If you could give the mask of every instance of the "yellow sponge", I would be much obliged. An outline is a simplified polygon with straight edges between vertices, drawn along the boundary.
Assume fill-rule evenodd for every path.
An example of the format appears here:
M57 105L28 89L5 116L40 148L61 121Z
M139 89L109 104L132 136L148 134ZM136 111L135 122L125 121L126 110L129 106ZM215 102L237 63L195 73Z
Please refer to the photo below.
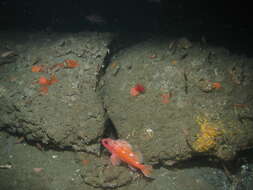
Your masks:
M206 152L215 147L217 143L217 137L221 135L221 130L219 130L220 126L220 124L218 123L210 122L206 117L202 116L197 116L196 119L197 124L199 125L200 129L199 134L198 132L196 141L194 141L192 145L193 149L197 151L198 152Z

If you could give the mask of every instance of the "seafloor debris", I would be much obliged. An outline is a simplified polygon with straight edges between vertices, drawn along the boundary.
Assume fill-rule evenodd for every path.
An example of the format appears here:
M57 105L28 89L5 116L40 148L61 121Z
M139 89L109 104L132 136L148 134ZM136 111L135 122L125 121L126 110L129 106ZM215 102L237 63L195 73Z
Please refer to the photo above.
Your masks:
M33 170L35 173L39 173L43 171L45 169L41 168L33 168Z
M239 85L244 81L245 77L243 68L239 67L234 67L228 71L232 82L237 85Z
M192 47L193 46L192 42L187 39L188 38L183 37L177 40L174 40L169 43L169 48L170 50L174 50L175 51L177 49L188 49Z
M68 59L63 62L67 63L63 66L66 68L74 68L78 66L79 66L78 61L70 59Z
M14 51L7 51L3 53L2 53L0 57L3 58L4 58L16 55Z
M199 89L204 92L208 93L214 91L212 90L216 90L222 88L222 86L220 82L213 82L209 80L203 79L201 79L198 84Z
M10 164L3 164L5 165L0 165L0 169L11 169L13 166Z
M171 95L172 97L171 93L163 93L162 95L161 93L161 98L162 98L161 102L164 104L168 104L170 101Z

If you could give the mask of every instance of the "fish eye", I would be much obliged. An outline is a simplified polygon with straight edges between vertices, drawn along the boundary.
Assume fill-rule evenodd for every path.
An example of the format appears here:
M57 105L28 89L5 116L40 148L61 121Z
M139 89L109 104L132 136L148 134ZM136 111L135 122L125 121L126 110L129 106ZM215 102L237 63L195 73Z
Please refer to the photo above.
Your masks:
M108 141L106 140L103 141L105 142L103 143L108 144Z

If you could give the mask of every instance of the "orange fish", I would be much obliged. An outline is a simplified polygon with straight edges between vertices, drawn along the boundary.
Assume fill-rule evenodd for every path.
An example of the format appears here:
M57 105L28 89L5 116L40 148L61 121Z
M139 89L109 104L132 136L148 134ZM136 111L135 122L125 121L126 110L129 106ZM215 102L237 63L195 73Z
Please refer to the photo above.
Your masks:
M109 138L102 139L102 145L111 152L111 157L110 157L112 165L119 165L121 161L127 163L130 168L136 168L140 170L146 177L150 177L151 172L152 170L152 166L148 165L141 164L142 160L141 159L141 155L134 152L133 151L131 146L127 141L123 140L114 140L110 138Z
M38 81L39 84L42 85L50 85L51 82L49 82L51 81L46 78L47 77L41 76Z
M218 82L214 82L213 84L212 82L212 88L215 89L219 89L223 86L220 85L222 84Z
M57 82L58 82L58 80L55 75L53 75L49 78L51 79L47 79L46 77L42 76L39 78L38 83L41 85L51 85Z
M76 60L67 59L66 61L65 59L66 66L64 67L69 68L74 68L78 66L79 66L79 65Z
M130 89L130 94L133 96L138 96L140 94L145 92L145 90L144 86L140 84L136 84L135 86Z
M43 72L45 69L43 65L36 65L32 66L32 72Z

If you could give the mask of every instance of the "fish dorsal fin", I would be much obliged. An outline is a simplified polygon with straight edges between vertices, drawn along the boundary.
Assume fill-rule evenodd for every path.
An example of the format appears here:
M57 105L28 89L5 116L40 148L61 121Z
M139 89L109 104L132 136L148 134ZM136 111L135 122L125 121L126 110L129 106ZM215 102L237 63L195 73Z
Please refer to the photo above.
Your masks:
M132 150L132 147L127 141L123 140L117 140L117 143L118 145L129 149Z

